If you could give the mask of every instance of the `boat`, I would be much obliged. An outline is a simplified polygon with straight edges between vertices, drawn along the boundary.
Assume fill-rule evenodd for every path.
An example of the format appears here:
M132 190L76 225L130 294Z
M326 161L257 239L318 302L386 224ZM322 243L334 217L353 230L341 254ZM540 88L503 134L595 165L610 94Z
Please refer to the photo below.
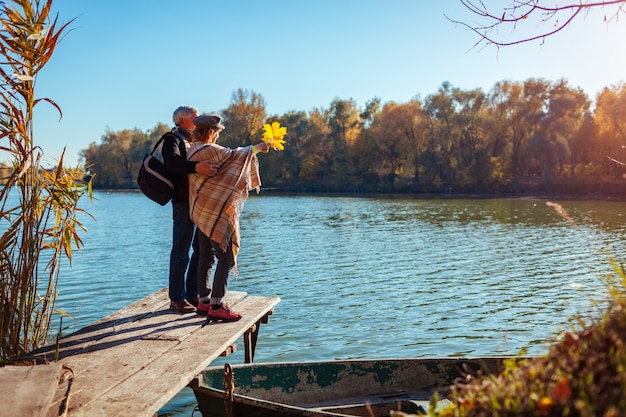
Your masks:
M452 384L459 378L499 373L503 369L505 357L478 357L474 358L427 358L348 360L230 365L206 368L191 385L203 417L232 417L255 416L291 417L302 416L314 417L333 416L389 416L390 411L400 411L411 414L426 413L435 392L437 397L436 407L443 407L450 403L446 398Z

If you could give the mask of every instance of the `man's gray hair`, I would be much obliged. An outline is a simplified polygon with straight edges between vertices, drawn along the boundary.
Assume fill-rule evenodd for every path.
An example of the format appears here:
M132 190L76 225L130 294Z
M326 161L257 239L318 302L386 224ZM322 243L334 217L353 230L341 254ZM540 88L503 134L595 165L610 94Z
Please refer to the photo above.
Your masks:
M199 115L199 110L192 106L180 106L173 112L173 121L176 126L180 126L181 122L189 117L193 115Z

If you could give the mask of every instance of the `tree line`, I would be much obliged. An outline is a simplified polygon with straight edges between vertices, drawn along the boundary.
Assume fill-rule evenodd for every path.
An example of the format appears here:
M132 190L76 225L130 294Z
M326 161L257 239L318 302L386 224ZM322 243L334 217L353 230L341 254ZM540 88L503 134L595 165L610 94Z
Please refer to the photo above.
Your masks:
M548 191L565 178L573 185L584 178L602 181L623 176L626 159L626 83L604 88L592 102L581 89L571 87L566 80L552 81L532 78L522 82L500 81L486 94L481 89L463 90L445 81L436 92L422 99L418 96L405 103L386 102L374 97L360 108L354 100L334 99L326 109L316 108L310 111L293 111L280 115L267 115L263 96L253 91L239 89L233 93L230 104L220 112L227 128L221 133L219 143L228 147L245 146L259 141L264 123L277 121L287 128L285 151L260 156L263 188L289 191L436 192L522 192L531 184ZM147 132L138 130L106 131L99 144L93 142L81 154L83 162L94 175L94 188L136 188L135 179L143 157L170 126L160 123Z

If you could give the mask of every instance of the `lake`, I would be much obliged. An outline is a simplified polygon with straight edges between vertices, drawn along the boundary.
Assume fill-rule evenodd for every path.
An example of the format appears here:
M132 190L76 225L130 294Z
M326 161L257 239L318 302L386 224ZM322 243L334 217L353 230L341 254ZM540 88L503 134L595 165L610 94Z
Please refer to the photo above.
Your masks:
M252 194L241 215L242 247L239 257L239 279L231 278L228 289L282 298L268 324L261 328L254 362L307 361L336 359L515 354L525 347L531 355L546 352L548 342L570 325L573 314L594 312L594 300L605 300L605 277L613 271L609 259L624 260L626 202L598 201L559 201L570 217L568 221L540 199L435 199L304 196L277 196ZM76 330L166 286L171 238L171 206L161 207L137 192L96 192L93 204L86 201L81 205L97 219L81 218L89 230L84 236L85 247L74 255L72 268L67 265L61 271L57 308L73 316L63 319L64 334ZM196 402L191 390L185 389L160 411L159 416L191 415ZM213 363L243 363L243 348L240 340L237 353ZM52 334L59 323L54 321Z

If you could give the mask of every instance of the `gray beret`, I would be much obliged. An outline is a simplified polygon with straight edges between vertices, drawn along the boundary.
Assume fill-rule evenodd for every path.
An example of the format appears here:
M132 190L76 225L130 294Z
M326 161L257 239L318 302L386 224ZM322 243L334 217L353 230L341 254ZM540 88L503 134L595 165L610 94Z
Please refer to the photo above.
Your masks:
M225 129L225 126L221 122L221 116L214 114L203 114L194 118L193 121L194 125L198 128L210 128L214 127L216 128Z

